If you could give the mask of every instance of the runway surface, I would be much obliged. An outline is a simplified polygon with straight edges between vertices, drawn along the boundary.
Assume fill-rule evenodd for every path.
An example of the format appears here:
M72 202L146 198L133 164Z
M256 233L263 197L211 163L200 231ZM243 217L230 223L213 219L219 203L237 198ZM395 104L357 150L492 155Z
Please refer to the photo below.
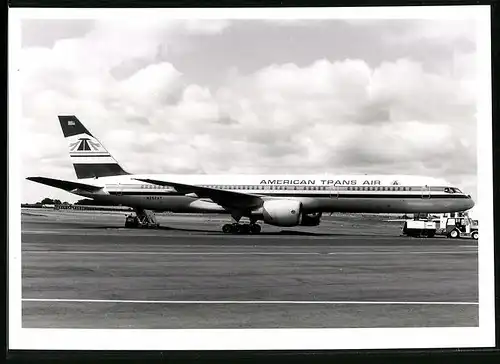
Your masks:
M158 328L310 328L478 326L478 287L477 244L474 240L421 239L400 237L400 223L386 222L377 217L349 216L325 217L319 227L297 228L278 228L265 225L261 235L224 235L219 228L228 219L223 216L187 216L165 215L157 217L163 228L156 230L122 228L125 213L56 211L36 209L22 211L23 328Z

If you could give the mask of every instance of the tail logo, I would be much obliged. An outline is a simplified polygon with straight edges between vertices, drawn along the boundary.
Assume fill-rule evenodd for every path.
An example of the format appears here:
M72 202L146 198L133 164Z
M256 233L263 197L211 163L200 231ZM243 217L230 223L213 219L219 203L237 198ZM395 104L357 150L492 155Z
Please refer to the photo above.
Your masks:
M76 151L98 151L101 146L100 144L94 141L93 141L89 138L79 138L76 142L72 143L69 145L70 149L71 152Z

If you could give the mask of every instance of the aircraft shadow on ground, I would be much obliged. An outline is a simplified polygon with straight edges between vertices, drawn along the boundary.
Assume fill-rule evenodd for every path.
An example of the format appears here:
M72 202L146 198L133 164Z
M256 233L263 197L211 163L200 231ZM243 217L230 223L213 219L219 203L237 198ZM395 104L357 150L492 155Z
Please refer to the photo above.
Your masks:
M195 233L202 233L213 236L225 235L244 235L267 236L274 236L278 235L287 236L351 236L354 234L340 233L336 232L326 233L306 232L304 231L284 230L272 232L267 232L263 231L258 234L226 234L221 231L202 229L176 228L178 227L161 226L157 228L151 229L153 228L127 228L120 226L106 226L89 226L85 228L92 229L117 230L141 230L150 231L152 230L173 231Z

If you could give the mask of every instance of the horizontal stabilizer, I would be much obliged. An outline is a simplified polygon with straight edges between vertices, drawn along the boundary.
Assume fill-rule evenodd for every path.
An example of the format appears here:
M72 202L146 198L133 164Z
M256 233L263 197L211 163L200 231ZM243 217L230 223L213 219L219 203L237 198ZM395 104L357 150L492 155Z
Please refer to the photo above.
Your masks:
M92 185L76 182L61 180L45 177L27 177L28 180L40 183L46 185L62 189L69 192L75 189L86 190L84 191L94 192L103 188L99 186Z

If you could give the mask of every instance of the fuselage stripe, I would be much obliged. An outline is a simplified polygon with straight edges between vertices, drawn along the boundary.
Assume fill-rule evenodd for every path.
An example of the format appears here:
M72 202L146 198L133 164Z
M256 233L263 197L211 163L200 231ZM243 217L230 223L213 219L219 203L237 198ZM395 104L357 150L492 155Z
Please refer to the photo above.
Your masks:
M381 194L376 191L372 193L365 193L361 194L351 193L327 193L320 191L316 193L267 193L260 191L257 193L253 192L257 196L284 197L315 197L340 198L396 198L400 199L415 198L423 199L434 198L441 198L466 199L469 197L461 194L430 194L426 193L422 194L421 193L411 194L402 194L394 193L390 194L386 193ZM144 196L184 196L187 194L173 191L108 191L110 195Z

